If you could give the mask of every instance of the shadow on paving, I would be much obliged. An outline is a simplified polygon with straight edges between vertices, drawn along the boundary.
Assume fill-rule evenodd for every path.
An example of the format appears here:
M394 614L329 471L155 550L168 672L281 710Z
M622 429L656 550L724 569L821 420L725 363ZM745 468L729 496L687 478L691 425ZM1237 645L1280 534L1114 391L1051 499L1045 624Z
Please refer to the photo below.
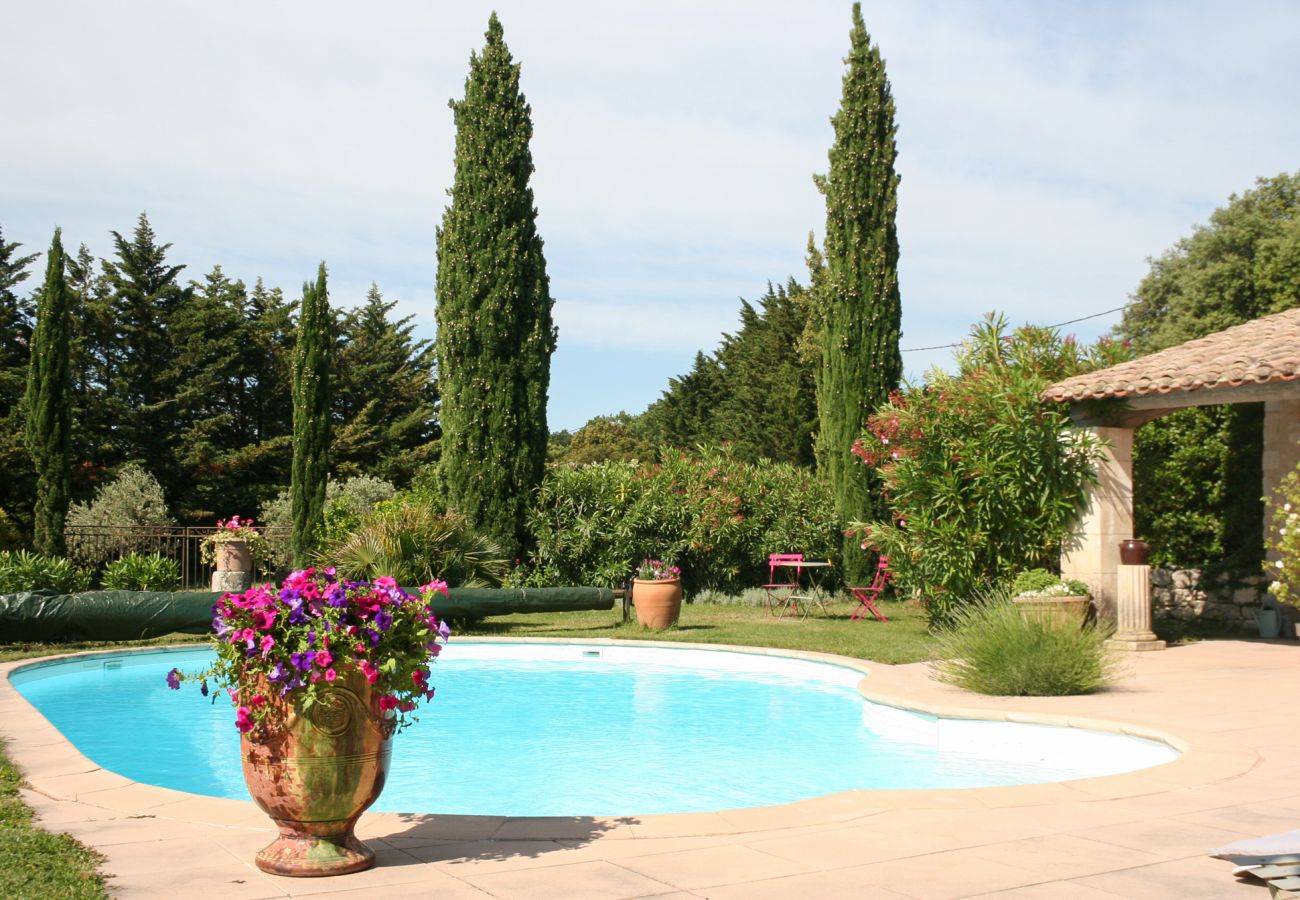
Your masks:
M609 833L641 822L637 817L508 817L424 814L400 814L395 817L406 827L383 834L369 835L367 841L381 841L404 852L407 858L381 860L379 865L399 866L441 862L451 863L519 859L539 859L552 852L569 851L586 845Z

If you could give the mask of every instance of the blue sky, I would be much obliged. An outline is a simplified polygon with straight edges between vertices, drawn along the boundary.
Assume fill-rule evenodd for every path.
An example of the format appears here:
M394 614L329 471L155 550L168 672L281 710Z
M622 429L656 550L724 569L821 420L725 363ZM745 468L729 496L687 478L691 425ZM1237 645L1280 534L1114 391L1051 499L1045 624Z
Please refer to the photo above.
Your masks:
M65 4L7 0L0 15L0 80L7 88L0 149L0 222L6 238L41 250L58 224L67 242L106 256L112 229L127 232L142 209L192 278L219 262L231 276L282 286L291 295L325 258L335 306L356 305L372 280L433 338L435 238L452 175L454 132L448 99L462 95L470 51L481 47L488 14L497 9L534 113L534 186L560 336L552 367L550 427L573 429L596 414L641 410L736 324L740 298L756 299L769 281L806 280L804 252L809 230L821 233L825 208L810 176L825 169L851 22L848 2L595 2L400 3L282 2ZM1059 323L1123 305L1155 256L1259 176L1300 169L1299 4L1291 2L895 2L863 3L866 26L884 51L899 124L901 286L905 350L958 341L984 312L1001 309L1014 322ZM904 353L910 377L949 360L950 350ZM1090 339L1118 321L1114 313L1066 329Z

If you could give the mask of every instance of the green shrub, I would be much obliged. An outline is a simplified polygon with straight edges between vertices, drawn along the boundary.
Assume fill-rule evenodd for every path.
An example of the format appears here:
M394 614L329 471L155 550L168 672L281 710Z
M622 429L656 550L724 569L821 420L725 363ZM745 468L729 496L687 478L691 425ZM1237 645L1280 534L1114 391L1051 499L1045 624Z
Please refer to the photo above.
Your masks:
M1061 696L1097 692L1113 680L1117 667L1116 656L1103 644L1108 634L1097 628L1081 628L1076 620L1037 617L1027 620L1003 592L986 595L953 611L950 628L940 633L936 650L938 678L943 681L977 693L999 696Z
M71 505L65 524L70 530L66 536L68 555L80 563L98 566L124 553L146 549L153 539L147 534L147 529L173 525L175 521L168 512L162 488L156 478L137 463L127 463L118 473L116 478L99 489L91 503ZM91 526L92 532L79 534L72 529Z
M1267 541L1267 548L1277 555L1277 559L1264 561L1264 572L1270 580L1269 592L1280 602L1300 606L1300 466L1285 477L1269 499L1270 520Z
M77 567L68 559L60 557L50 557L20 550L16 551L0 551L0 594L15 593L36 590L48 590L64 593L76 593L89 590L90 574L84 570Z
M1011 583L1010 593L1013 597L1029 594L1069 596L1090 596L1091 592L1085 583L1072 579L1063 579L1058 575L1044 568L1034 568L1019 573Z
M23 544L23 537L19 526L6 511L3 507L0 507L0 550L13 550L20 549Z
M509 567L498 546L473 531L464 517L450 513L443 513L414 501L406 502L397 499L388 501L364 518L356 530L324 545L318 553L319 564L335 566L341 578L369 580L382 575L392 576L403 586L416 587L438 577L452 586L499 586Z
M342 481L331 480L327 481L323 528L320 535L322 546L337 543L359 527L363 518L383 502L393 497L397 491L391 483L371 476L362 475L348 478ZM287 569L292 562L292 514L290 492L284 488L275 498L264 503L260 510L260 522L270 550L270 561L276 568Z
M179 565L175 560L155 554L148 555L131 553L107 565L101 577L103 588L110 590L155 591L174 591L179 587L181 574Z
M932 371L927 384L898 393L871 417L853 452L880 473L892 514L892 522L855 523L867 545L887 554L898 586L921 596L933 624L941 624L984 585L1000 583L1017 570L1054 563L1061 543L1086 501L1100 447L1089 432L1072 430L1065 405L1041 402L1040 392L1054 382L1111 361L1124 351L1108 343L1087 351L1050 329L1025 326L1006 336L1004 320L990 316L958 354L959 374Z
M660 465L608 462L578 467L558 466L547 473L528 523L537 548L523 579L533 585L613 585L628 579L635 564L645 558L672 559L681 567L684 586L691 592L710 589L733 592L767 580L767 555L774 552L803 552L811 558L830 559L841 541L829 490L806 470L785 463L745 463L725 448L705 448L695 452L664 448Z

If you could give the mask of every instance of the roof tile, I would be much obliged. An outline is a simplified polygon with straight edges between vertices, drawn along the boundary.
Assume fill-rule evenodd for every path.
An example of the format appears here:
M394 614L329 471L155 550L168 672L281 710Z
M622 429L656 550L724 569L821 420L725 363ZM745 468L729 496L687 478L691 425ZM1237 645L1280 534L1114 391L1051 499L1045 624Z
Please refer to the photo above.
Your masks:
M1045 400L1076 401L1195 390L1213 390L1248 384L1261 384L1300 378L1300 307L1258 319L1115 366L1070 378L1050 386L1041 394Z

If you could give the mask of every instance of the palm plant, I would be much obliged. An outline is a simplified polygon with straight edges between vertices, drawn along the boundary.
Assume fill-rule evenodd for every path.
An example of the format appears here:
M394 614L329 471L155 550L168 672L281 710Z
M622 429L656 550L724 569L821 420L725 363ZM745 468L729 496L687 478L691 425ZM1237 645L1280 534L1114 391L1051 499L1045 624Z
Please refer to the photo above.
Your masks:
M508 570L508 563L495 543L474 532L465 517L452 513L440 513L428 506L412 502L400 502L383 506L365 518L357 528L324 546L316 557L319 564L334 566L340 578L351 580L370 580L381 575L390 575L404 586L421 585L438 577L453 586L479 587L500 585Z

